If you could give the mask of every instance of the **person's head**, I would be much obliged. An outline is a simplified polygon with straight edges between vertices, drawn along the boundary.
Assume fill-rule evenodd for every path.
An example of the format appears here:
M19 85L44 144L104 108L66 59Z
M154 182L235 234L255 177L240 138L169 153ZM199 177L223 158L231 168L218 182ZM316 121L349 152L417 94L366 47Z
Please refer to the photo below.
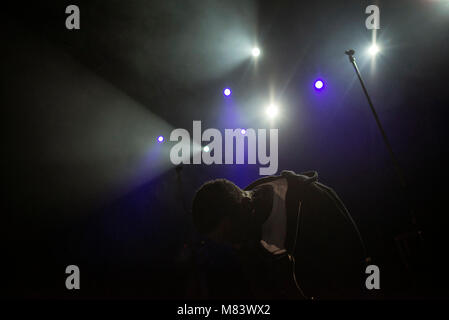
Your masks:
M199 232L218 242L226 242L236 244L246 241L254 237L257 231L260 227L260 223L256 217L256 209L260 201L256 201L256 191L244 191L230 181L225 179L217 179L204 183L196 193L193 202L192 213L194 223Z

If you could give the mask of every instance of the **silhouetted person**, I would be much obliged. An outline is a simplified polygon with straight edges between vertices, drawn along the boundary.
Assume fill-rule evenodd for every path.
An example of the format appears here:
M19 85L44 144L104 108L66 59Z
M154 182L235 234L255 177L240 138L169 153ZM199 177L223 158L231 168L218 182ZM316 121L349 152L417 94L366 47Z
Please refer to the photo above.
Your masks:
M359 298L364 287L364 260L366 256L357 228L345 207L333 190L317 181L318 177L316 171L297 174L291 171L283 171L280 176L271 176L258 179L243 190L227 179L219 179L207 182L198 190L193 201L192 216L198 231L215 241L230 244L239 251L245 265L254 297L261 298L314 298L322 299Z

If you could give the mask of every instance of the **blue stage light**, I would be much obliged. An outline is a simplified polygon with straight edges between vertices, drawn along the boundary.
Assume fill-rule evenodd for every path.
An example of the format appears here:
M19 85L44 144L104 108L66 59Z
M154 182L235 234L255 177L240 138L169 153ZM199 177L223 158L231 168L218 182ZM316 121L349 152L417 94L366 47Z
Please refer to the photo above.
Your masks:
M325 85L324 86L324 81L320 79L317 79L314 84L314 86L316 90L321 91L323 89Z

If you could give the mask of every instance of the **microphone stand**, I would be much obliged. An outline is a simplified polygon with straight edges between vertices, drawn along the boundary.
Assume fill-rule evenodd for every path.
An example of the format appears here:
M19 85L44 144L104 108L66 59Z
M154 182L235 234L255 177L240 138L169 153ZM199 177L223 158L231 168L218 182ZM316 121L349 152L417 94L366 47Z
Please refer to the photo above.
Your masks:
M351 49L344 52L348 55L349 61L353 66L374 117L390 156L401 185L407 198L407 194L408 192L406 180L403 172L395 155L372 102L362 78L354 57L355 51ZM414 216L413 209L411 209L411 221L413 227L411 231L403 233L395 237L395 242L400 254L402 260L406 268L410 269L411 260L416 260L416 252L411 252L413 247L417 247L418 251L421 247L421 242L423 241L422 232L417 225L416 217Z
M375 109L362 78L359 70L356 63L354 56L355 51L351 49L352 50L345 51L345 54L347 54L350 62L353 66L361 85L369 104L369 105L382 136L384 142L388 150L394 166L402 187L405 188L407 186L404 174L394 153L390 143L385 132Z

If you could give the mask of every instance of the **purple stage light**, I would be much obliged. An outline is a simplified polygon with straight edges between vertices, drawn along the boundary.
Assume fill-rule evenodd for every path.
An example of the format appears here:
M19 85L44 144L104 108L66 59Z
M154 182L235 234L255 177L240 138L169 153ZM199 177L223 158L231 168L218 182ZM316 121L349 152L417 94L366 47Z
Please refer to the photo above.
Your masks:
M314 84L315 89L319 91L323 89L324 87L324 81L320 79L317 79Z
M162 136L158 136L157 141L158 143L162 143L164 141L164 137Z
M231 94L231 90L229 88L225 88L223 92L225 96L230 96Z
M245 129L241 129L241 134L244 135L246 134L246 130Z

